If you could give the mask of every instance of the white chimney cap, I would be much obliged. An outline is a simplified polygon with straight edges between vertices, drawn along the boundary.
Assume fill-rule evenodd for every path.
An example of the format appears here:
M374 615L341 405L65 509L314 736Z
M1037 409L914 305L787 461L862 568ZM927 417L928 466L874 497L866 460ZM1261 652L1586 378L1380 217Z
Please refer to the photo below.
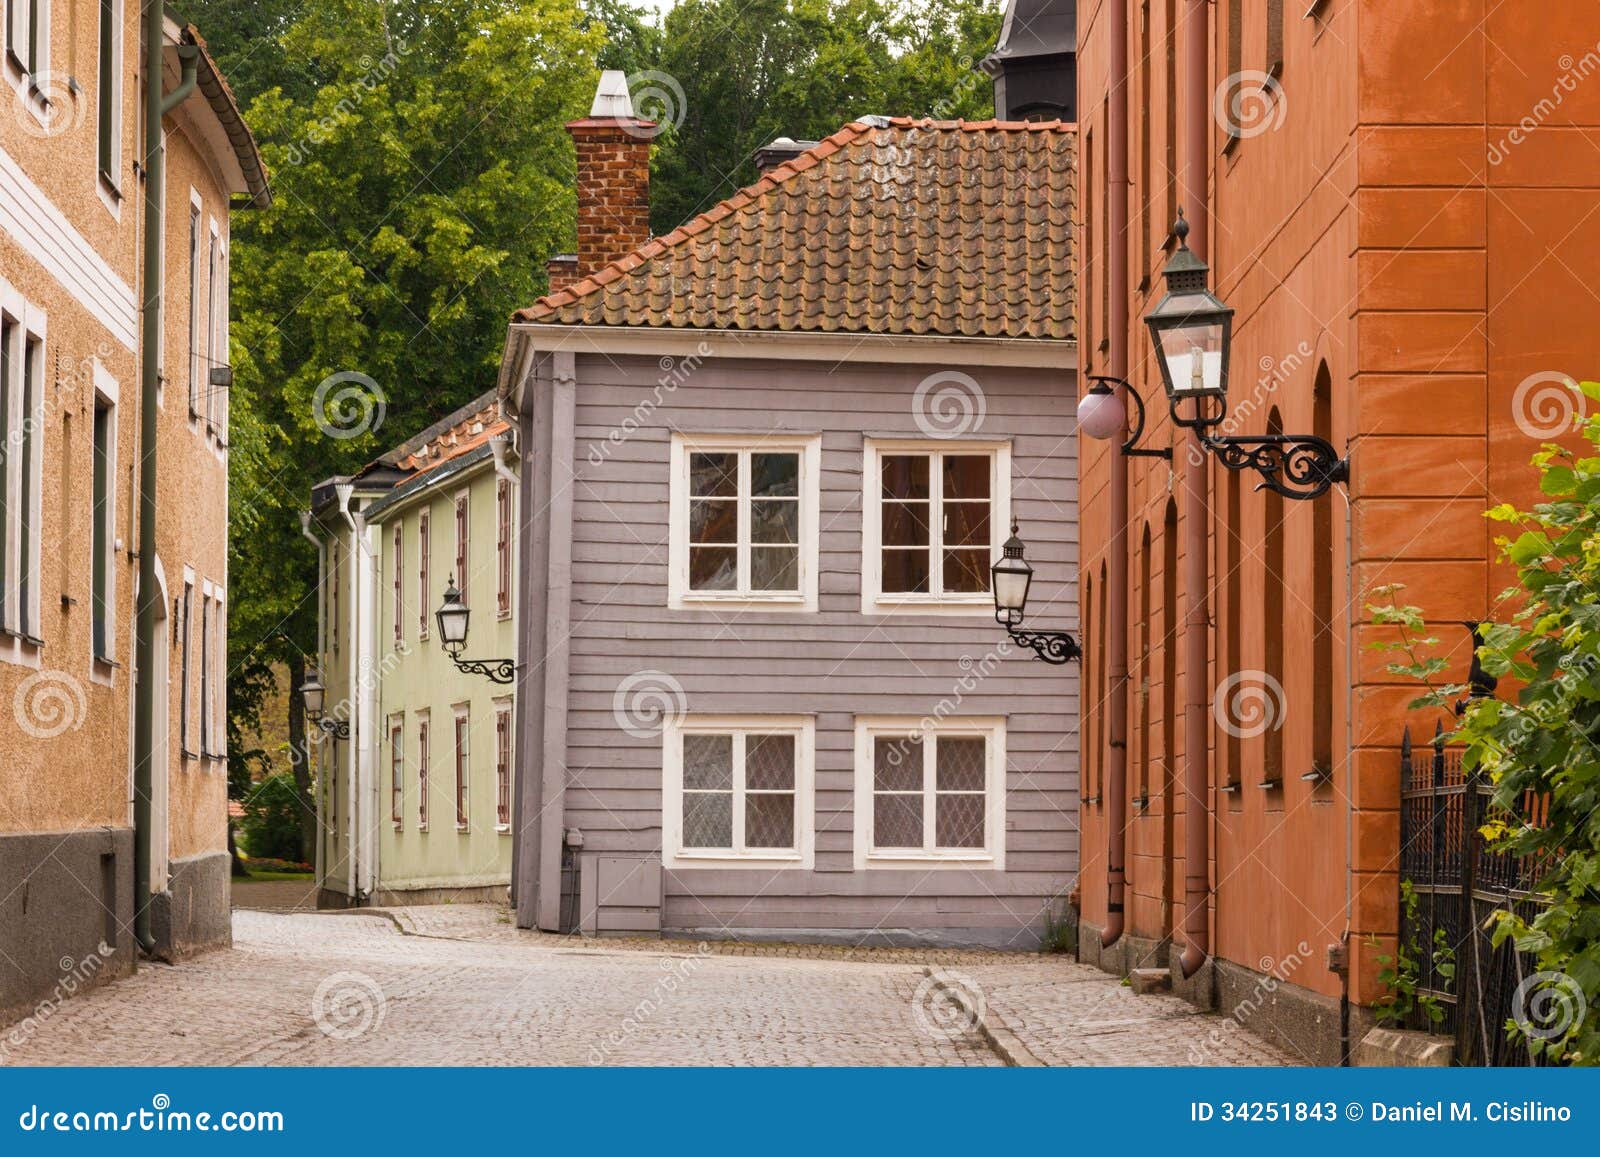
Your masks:
M593 118L635 119L625 73L620 70L607 70L602 73L589 115Z

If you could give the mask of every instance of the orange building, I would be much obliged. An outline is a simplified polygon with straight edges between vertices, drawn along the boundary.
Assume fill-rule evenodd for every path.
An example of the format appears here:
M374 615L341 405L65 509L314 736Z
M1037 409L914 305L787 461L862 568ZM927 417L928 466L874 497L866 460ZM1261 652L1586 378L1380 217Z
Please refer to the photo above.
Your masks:
M1366 607L1381 584L1404 583L1399 599L1422 606L1463 677L1471 647L1463 621L1488 618L1510 572L1495 561L1487 506L1537 500L1529 458L1542 441L1566 437L1577 402L1565 380L1595 376L1593 341L1600 305L1584 262L1600 242L1600 7L1590 4L1506 6L1487 0L1300 0L1081 0L1078 20L1083 373L1125 376L1150 410L1142 446L1173 449L1173 460L1123 457L1113 442L1082 441L1082 582L1085 633L1081 903L1083 956L1113 970L1171 967L1177 990L1325 1064L1370 1025L1379 955L1393 950L1398 918L1398 749L1404 725L1431 735L1433 716L1406 710L1418 688L1386 673ZM1314 501L1287 501L1208 455L1197 476L1186 467L1191 436L1172 424L1143 318L1160 298L1178 208L1195 223L1191 245L1210 265L1210 288L1235 311L1226 435L1319 434L1349 458L1349 481ZM1185 619L1203 614L1205 679L1186 683ZM1191 914L1204 935L1205 961L1186 978L1179 962ZM1205 695L1195 743L1185 741L1184 707ZM1125 534L1114 516L1117 472L1128 477ZM1184 774L1199 756L1203 788L1190 797ZM1114 637L1126 640L1126 683L1120 684ZM1208 582L1189 582L1189 562L1201 561ZM1194 866L1198 892L1185 900L1186 870ZM1187 493L1200 477L1208 510ZM1204 560L1191 560L1185 542L1204 543ZM1120 865L1112 835L1127 840Z

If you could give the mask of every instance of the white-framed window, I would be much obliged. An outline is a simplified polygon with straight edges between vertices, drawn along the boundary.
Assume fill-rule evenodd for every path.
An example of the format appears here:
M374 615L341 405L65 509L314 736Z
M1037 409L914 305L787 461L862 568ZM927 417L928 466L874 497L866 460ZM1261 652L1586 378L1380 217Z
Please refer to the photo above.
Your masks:
M404 732L404 714L396 714L390 718L389 733L391 786L391 819L395 830L403 830Z
M814 861L815 720L809 716L688 716L673 721L663 731L663 864L669 868L772 866L776 868L812 868Z
M512 785L512 705L507 699L497 699L495 705L496 826L501 833L509 833L511 829Z
M117 467L117 427L118 383L96 359L93 366L94 396L92 439L91 559L91 650L93 658L106 664L114 661L116 621L115 576L115 506Z
M115 194L120 189L122 108L123 0L99 0L97 103L97 163L99 175Z
M469 491L462 490L454 498L455 550L455 581L462 605L471 606L468 596L470 559L469 552L470 520Z
M508 481L502 478L496 480L497 494L496 510L497 522L497 616L502 619L510 617L512 601L513 503L512 489Z
M467 831L470 825L469 799L470 755L470 714L468 705L460 704L453 707L453 743L455 786L455 805L456 827L458 831Z
M204 351L201 369L201 388L204 392L205 404L204 411L208 431L214 435L218 433L218 414L220 389L211 383L212 370L221 364L218 351L219 327L217 312L219 307L220 261L218 228L214 219L209 222L206 269Z
M41 628L40 593L41 585L44 401L46 362L46 319L43 311L25 302L18 293L0 281L0 445L5 451L0 457L0 628L14 640L5 650L13 657L21 646L27 653L23 657L36 657Z
M416 760L417 770L417 802L418 830L424 832L428 831L430 788L429 776L430 766L430 713L426 710L418 711Z
M418 532L418 590L419 624L418 635L419 641L426 641L429 637L429 620L430 594L428 589L431 548L430 513L426 508L419 513Z
M935 723L924 717L860 717L856 720L854 853L857 869L889 867L1004 869L1006 721L997 717L950 717Z
M212 655L211 651L212 641L211 621L214 613L210 582L205 582L202 587L199 674L200 690L198 708L200 723L199 755L206 756L211 752L213 742L211 732L213 723L211 708Z
M992 614L990 569L1007 534L1010 517L1010 443L956 439L929 441L867 439L864 449L863 499L862 613L886 612Z
M5 50L8 64L25 75L31 77L49 70L50 10L50 0L8 0L6 6Z
M712 604L780 605L803 611L817 610L821 436L699 435L673 434L670 459L669 607L675 609Z
M192 741L193 733L191 723L193 716L191 685L192 681L192 628L195 576L191 568L185 567L183 591L177 617L177 628L180 633L179 647L180 651L180 753L182 759L187 760L195 757L197 753Z
M197 419L201 412L202 368L201 362L202 338L200 327L200 281L201 205L197 196L191 205L189 224L188 260L188 401L190 419Z
M393 527L392 540L393 547L391 564L393 589L393 642L398 647L403 641L403 619L404 615L403 590L403 519L396 519Z
M221 585L214 588L211 630L212 634L211 657L212 668L210 703L212 748L207 754L214 760L224 760L227 755L227 739L226 722L227 700L226 606Z

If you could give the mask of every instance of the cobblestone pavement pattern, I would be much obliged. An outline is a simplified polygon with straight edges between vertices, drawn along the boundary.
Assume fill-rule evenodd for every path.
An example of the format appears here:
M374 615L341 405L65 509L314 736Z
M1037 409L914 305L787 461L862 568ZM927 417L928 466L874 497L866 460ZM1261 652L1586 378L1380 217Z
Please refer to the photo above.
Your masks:
M1295 1061L1242 1030L1234 1031L1170 996L1135 996L1113 978L1071 962L1012 954L651 941L590 942L516 930L503 911L484 904L340 914L235 911L234 947L171 967L158 965L64 1003L40 1019L0 1030L0 1063L32 1065L570 1065L615 1064L994 1066L1018 1059L1053 1064L1281 1064Z

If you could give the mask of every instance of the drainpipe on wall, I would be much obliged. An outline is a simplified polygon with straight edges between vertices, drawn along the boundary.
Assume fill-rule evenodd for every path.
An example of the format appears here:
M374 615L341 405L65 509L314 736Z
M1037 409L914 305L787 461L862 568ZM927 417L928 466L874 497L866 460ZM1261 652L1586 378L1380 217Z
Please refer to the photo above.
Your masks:
M1107 907L1101 949L1114 945L1124 932L1127 792L1128 648L1128 555L1129 487L1128 460L1122 448L1127 438L1126 406L1122 429L1111 439L1108 508L1110 539L1107 564L1108 621L1107 653L1109 680L1107 777L1102 789L1107 819ZM1109 33L1109 67L1112 97L1109 106L1106 168L1109 258L1107 274L1109 305L1107 374L1126 380L1128 372L1128 21L1127 0L1112 0L1108 7Z
M496 476L505 481L512 487L516 487L520 480L519 475L508 463L508 456L514 449L514 435L509 432L493 436L489 443L494 460Z
M143 297L141 321L141 380L139 504L139 577L136 619L134 729L134 938L143 950L152 954L157 948L151 928L152 811L155 704L154 671L158 590L156 533L159 354L161 345L162 301L161 240L164 229L164 156L161 146L161 126L164 116L186 99L195 87L199 50L195 45L178 46L182 77L174 92L163 97L164 0L146 0L144 25L145 61Z
M324 855L325 847L324 792L325 786L319 775L316 779L315 795L317 839L314 853L316 881L319 889L324 885L325 864ZM319 593L325 589L326 575L326 555L324 541L311 531L312 511L299 511L302 535L317 549L318 567L318 581L316 589ZM319 614L317 645L317 666L320 670L325 647L322 635L323 625ZM319 771L324 770L321 756L324 740L318 739Z
M1184 933L1187 942L1179 961L1183 978L1192 977L1208 957L1210 910L1209 820L1208 634L1208 532L1209 528L1208 457L1197 430L1191 429L1183 454L1182 483L1189 506L1183 529L1183 580L1188 592L1184 639L1184 688L1185 896ZM1188 0L1183 30L1187 88L1184 115L1180 188L1192 206L1188 244L1198 257L1205 259L1209 251L1208 126L1211 105L1208 89L1208 0Z
M353 702L361 649L361 637L359 629L360 580L361 570L358 560L361 534L355 515L349 510L354 487L349 483L337 483L334 488L339 511L349 527L351 534L351 566L349 619L347 633L354 655L346 679L347 698ZM358 712L350 711L350 739L346 743L347 765L347 819L350 834L347 844L347 893L353 906L359 902L357 874L357 846L361 831L357 778L358 754L363 735Z

